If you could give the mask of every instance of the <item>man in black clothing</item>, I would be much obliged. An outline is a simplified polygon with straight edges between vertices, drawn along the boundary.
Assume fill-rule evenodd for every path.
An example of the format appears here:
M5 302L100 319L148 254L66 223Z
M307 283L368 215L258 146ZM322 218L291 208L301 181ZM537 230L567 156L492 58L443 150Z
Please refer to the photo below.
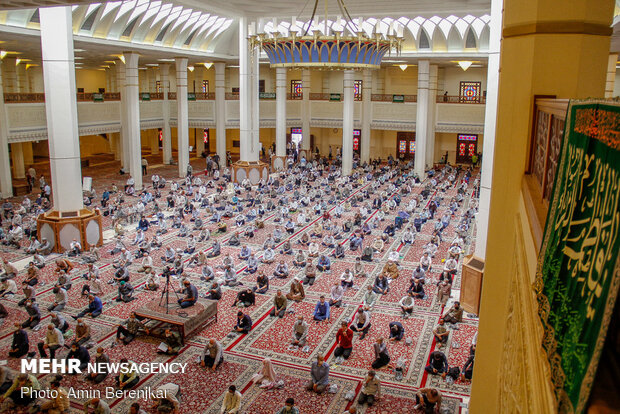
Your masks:
M234 328L234 331L245 334L249 333L252 327L252 321L249 315L243 313L243 312L239 311L237 315L237 322Z
M24 328L33 328L39 324L41 316L39 309L35 301L30 299L26 302L26 306L25 308L29 316L29 317L21 326Z
M20 358L27 354L29 349L29 341L27 333L22 327L20 323L15 323L15 330L13 335L13 339L11 347L9 351L9 357Z
M425 371L430 374L437 375L441 375L444 379L449 368L447 358L443 352L439 351L433 351L430 355L429 365L425 367Z
M73 342L70 352L67 354L66 359L78 359L80 362L80 367L79 365L80 370L85 370L90 360L90 355L88 350L83 346Z

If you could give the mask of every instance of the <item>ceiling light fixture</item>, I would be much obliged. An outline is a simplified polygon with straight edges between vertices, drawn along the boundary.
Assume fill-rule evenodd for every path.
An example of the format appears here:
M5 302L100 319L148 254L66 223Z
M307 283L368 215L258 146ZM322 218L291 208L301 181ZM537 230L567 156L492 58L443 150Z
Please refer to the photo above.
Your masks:
M193 72L195 68L193 68L195 67L191 65L186 68L191 72Z
M407 69L408 65L406 64L403 64L399 65L399 66L402 71L405 71Z
M250 52L254 54L256 47L262 49L268 57L271 67L302 68L312 68L333 70L352 69L356 70L365 69L379 69L384 55L394 49L399 55L404 38L397 35L393 24L383 33L375 33L371 35L367 35L362 26L361 20L354 22L342 0L335 0L344 18L337 17L339 30L333 26L328 28L328 18L326 10L323 23L319 21L316 11L320 0L315 0L313 11L310 21L303 25L298 33L295 21L285 37L279 31L267 32L263 31L256 33L254 24L250 25L249 32L249 44Z
M16 63L15 63L17 67L20 63L22 61L20 60L22 59L18 58L16 59Z
M3 59L8 53L9 52L3 50L1 51L0 52L0 59Z
M163 59L158 59L158 61L163 62L175 62L175 59L169 58L161 58Z
M204 65L206 69L210 69L213 65L213 63L209 62L204 63L202 64Z
M462 68L463 71L465 71L471 66L473 62L471 61L457 61L458 65Z
M118 56L119 58L123 63L124 65L125 63L125 59L124 55L120 55Z

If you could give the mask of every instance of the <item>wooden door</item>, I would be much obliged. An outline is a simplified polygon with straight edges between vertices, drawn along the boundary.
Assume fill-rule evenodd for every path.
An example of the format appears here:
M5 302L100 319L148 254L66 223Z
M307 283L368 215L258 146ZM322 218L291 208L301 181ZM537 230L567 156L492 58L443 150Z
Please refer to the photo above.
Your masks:
M456 164L467 163L471 163L473 155L477 154L477 143L478 135L472 134L459 134L457 137L456 160Z
M396 159L413 159L415 155L416 144L415 141L415 132L397 132L396 153Z

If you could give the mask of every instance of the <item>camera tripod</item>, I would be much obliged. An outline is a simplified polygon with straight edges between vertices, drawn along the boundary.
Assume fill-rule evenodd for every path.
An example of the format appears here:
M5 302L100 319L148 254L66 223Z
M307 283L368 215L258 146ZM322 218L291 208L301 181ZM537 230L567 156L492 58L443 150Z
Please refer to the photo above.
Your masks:
M170 282L170 269L166 266L163 273L166 278L166 281L160 297L159 305L160 307L165 306L166 310L166 314L169 314L169 293L171 289ZM173 288L172 290L175 295L177 299L180 299L179 295ZM165 296L165 305L161 305L164 300Z

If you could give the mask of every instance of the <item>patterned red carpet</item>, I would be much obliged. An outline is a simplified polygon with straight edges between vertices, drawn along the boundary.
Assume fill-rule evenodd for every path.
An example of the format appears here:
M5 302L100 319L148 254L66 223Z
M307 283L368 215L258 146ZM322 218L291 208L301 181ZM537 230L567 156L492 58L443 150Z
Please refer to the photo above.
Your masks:
M163 356L155 352L160 340L142 336L127 346L109 347L114 342L116 326L133 311L159 296L160 292L138 291L136 300L126 304L115 302L116 288L106 283L113 275L111 249L114 243L110 239L102 249L101 270L104 310L100 317L87 320L92 328L94 341L105 348L113 363L125 356L135 362L188 362L190 371L186 374L148 375L140 378L139 388L173 382L181 386L181 413L218 413L225 391L230 384L236 384L243 395L241 413L275 413L288 397L293 397L301 413L341 413L356 403L344 398L348 391L358 392L373 359L372 347L377 337L389 337L388 322L400 321L405 328L405 335L412 343L388 343L392 364L402 358L407 361L402 380L397 380L391 365L377 371L382 384L382 396L373 407L360 407L359 413L415 413L415 390L425 387L437 387L443 395L444 412L457 413L463 411L460 405L470 394L470 383L458 380L451 384L439 377L426 375L424 368L436 346L432 332L444 310L436 296L436 286L449 243L455 236L454 224L450 224L443 232L443 242L436 254L426 282L426 299L416 301L412 317L403 320L398 302L406 293L413 272L432 233L436 220L428 220L412 245L401 245L399 232L391 238L379 260L364 264L368 277L355 279L355 287L346 292L343 308L332 308L330 322L317 324L312 321L312 311L321 294L329 298L331 288L346 268L352 269L359 252L351 252L347 242L345 259L332 260L331 273L318 273L315 285L306 289L306 299L290 306L294 311L281 319L269 317L276 288L281 288L286 294L294 276L302 276L303 270L292 266L293 256L277 254L276 260L284 259L290 266L291 274L287 279L271 279L268 294L257 296L256 304L243 310L251 316L254 326L249 334L234 338L227 337L235 322L237 308L231 306L239 289L254 286L256 275L246 275L240 270L244 266L237 256L241 248L222 245L222 255L208 262L215 268L227 252L232 253L243 286L223 289L223 298L219 301L217 322L212 323L188 341L176 357ZM381 297L371 313L372 328L362 341L356 335L351 358L337 366L334 362L335 335L341 321L349 321L362 303L362 297L387 261L388 251L398 250L400 258L400 277L391 283L389 293ZM479 323L472 315L467 315L457 330L451 331L448 345L443 348L450 365L462 367L469 356L469 348ZM0 327L0 359L7 360L10 368L19 369L19 361L8 357L14 322L24 321L27 313L16 304L23 296L20 291L14 297L1 300L10 313ZM304 385L309 378L309 365L321 352L331 366L331 383L337 385L337 392L318 395L305 391ZM50 255L47 260L37 291L37 299L43 316L42 327L49 319L46 308L53 299L53 261L58 255ZM225 361L213 374L196 364L196 358L211 337L222 342ZM279 379L284 381L284 388L268 390L250 384L250 377L259 371L264 357L272 358ZM88 304L80 295L84 281L81 277L87 267L79 261L72 275L74 282L69 292L69 303L63 313L67 316L76 314ZM114 181L120 188L126 177L118 176L118 164L107 160L105 166L83 173L93 175L98 195ZM296 315L303 315L309 324L308 352L288 347ZM155 267L161 271L161 258L166 246L185 247L185 240L177 237L177 229L161 237L164 245L160 251L152 253ZM21 265L16 281L19 287L25 276L24 265L27 254L2 245L0 256ZM99 385L93 385L74 375L63 380L63 386L84 389L101 389L113 385L112 375ZM262 253L262 243L275 227L272 214L264 227L248 243L254 253ZM386 225L395 221L396 209L390 211L378 227L364 241L364 247L381 235ZM215 224L208 223L213 239L198 245L199 250L209 248L214 237L226 242L235 221L228 220L229 232L218 236ZM294 235L287 234L297 252L295 243L321 217L313 214L306 227L296 227ZM150 174L157 173L171 180L176 174L176 166L158 166L150 170L145 182L150 183ZM441 217L457 189L453 186L444 193L434 193L444 198L434 218ZM113 413L127 413L132 402L126 399L109 399ZM206 288L200 277L200 268L186 268L186 274L203 294ZM139 260L131 266L131 283L140 288L146 277L137 271ZM464 200L451 220L456 224L468 205L472 191L471 183ZM43 337L45 329L29 332L31 352ZM401 200L401 207L422 191L423 186L418 186ZM334 224L341 225L359 209L353 208L340 218L333 217ZM469 254L473 245L474 230L470 230L464 253ZM459 289L462 259L461 255L453 289ZM81 412L82 399L74 399L71 412ZM276 263L258 267L267 275L271 275ZM204 168L204 160L193 160L194 171ZM51 375L40 377L42 386L49 384ZM146 237L151 237L157 226L151 226ZM111 227L111 219L105 218L106 230ZM357 193L370 184L366 184L353 190ZM130 233L125 239L129 241L133 236L133 224ZM454 291L448 307L459 293ZM389 191L385 183L378 191ZM154 412L145 401L146 412ZM370 220L378 211L371 210Z

